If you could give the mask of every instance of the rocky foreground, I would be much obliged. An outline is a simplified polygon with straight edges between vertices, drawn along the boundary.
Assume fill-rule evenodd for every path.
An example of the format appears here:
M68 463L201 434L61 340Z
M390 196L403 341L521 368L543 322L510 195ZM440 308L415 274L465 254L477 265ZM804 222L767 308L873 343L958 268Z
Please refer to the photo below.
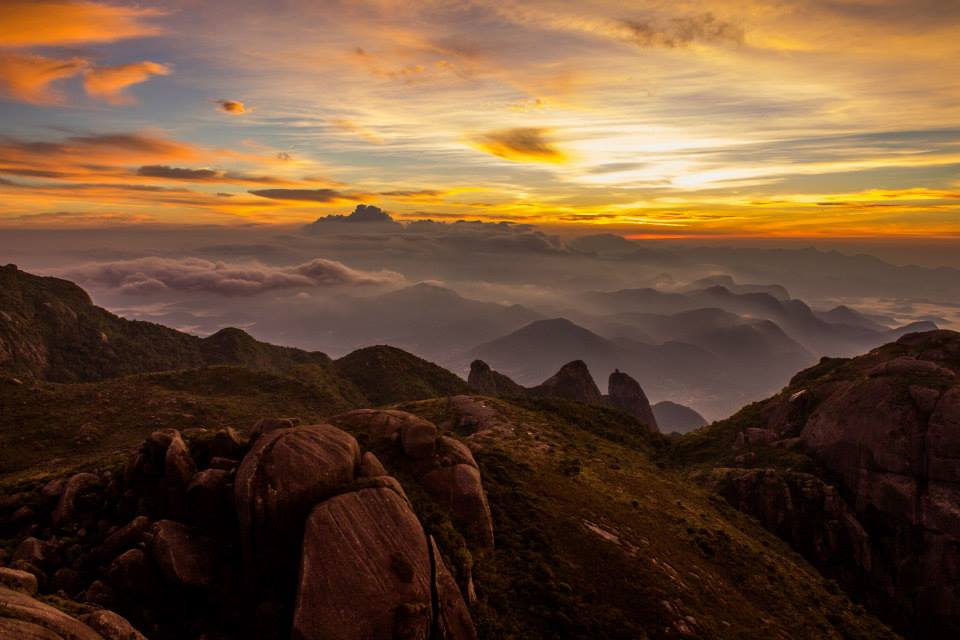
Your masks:
M119 473L81 473L47 483L38 496L12 495L4 498L6 508L24 502L8 518L25 535L0 573L0 637L116 640L142 637L129 623L157 637L222 637L236 634L261 638L476 638L466 601L473 594L468 564L456 567L459 583L413 510L402 486L372 451L363 452L356 436L330 424L300 425L289 419L261 419L246 440L230 428L213 432L164 430L153 433ZM490 512L477 464L467 445L441 434L433 423L398 410L358 410L331 418L365 440L393 442L393 461L440 505L453 513L471 549L481 552L495 545ZM33 598L39 587L57 598L104 608L73 617Z

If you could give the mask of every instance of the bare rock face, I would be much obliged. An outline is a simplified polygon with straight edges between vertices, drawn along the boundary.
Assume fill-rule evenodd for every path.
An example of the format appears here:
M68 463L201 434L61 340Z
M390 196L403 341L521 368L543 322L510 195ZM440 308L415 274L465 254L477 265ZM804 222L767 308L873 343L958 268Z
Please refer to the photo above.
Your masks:
M895 343L850 360L824 360L814 368L795 377L790 390L766 403L767 425L745 431L743 441L766 442L776 436L779 442L794 442L826 469L869 538L869 558L855 557L861 575L847 583L862 591L867 603L925 637L956 637L960 632L960 457L960 335L947 330L906 335ZM750 513L756 511L759 498L736 497ZM814 523L832 518L825 505L822 515L808 514L803 517ZM815 545L817 532L809 530L800 537ZM816 561L816 550L807 550ZM795 487L790 487L796 505Z
M276 430L259 438L244 458L237 472L234 489L234 496L248 568L257 576L295 565L304 520L315 504L355 479L360 461L360 448L354 437L328 424L321 424Z
M491 369L488 364L481 360L474 360L471 365L467 384L480 394L491 396L521 397L527 394L527 390L505 375Z
M585 362L577 360L566 364L553 376L538 386L529 390L533 395L556 397L597 405L602 404L602 396L593 379Z
M482 548L493 548L494 537L491 513L478 468L467 464L454 464L453 466L445 467L429 472L421 478L420 482L436 501L451 511L454 517L463 527L465 536L475 545Z
M360 490L336 496L316 506L308 517L304 537L299 584L294 613L292 637L296 640L390 640L396 638L431 638L433 629L445 627L444 638L474 638L472 623L464 624L465 605L458 591L450 592L452 581L437 578L446 570L416 517L405 501L389 488Z
M859 568L870 571L872 559L870 539L852 510L836 489L810 474L769 469L715 469L709 475L706 486L724 497L732 506L754 517L769 530L788 542L803 555L822 569L834 575L845 570L846 561L851 557Z
M214 541L207 537L199 530L184 524L168 520L163 520L156 523L152 528L153 537L151 545L151 554L164 576L173 583L194 588L205 589L210 587L215 576L217 551Z
M653 431L659 431L656 418L647 397L637 381L625 373L616 370L609 376L608 387L608 395L610 403L615 407L633 416L645 424Z

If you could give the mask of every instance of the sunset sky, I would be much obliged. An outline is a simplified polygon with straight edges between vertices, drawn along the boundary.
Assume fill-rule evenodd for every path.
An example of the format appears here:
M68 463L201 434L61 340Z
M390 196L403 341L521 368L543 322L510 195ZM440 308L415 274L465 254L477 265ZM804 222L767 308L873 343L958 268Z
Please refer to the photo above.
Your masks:
M956 238L960 233L960 2L953 0L510 1L280 0L97 2L2 0L0 4L0 227L64 227L148 223L189 224L302 223L364 203L378 204L399 219L500 220L612 230L632 236L895 236Z

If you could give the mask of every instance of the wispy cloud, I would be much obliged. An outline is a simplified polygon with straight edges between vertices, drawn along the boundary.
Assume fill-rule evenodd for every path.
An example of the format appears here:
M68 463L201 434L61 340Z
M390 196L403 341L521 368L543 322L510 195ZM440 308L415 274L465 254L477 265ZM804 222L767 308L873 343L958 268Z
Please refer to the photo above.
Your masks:
M84 88L88 95L115 104L131 104L136 100L124 91L134 85L142 83L154 76L163 76L171 74L170 66L148 61L139 62L111 67L95 67L88 69L84 75Z

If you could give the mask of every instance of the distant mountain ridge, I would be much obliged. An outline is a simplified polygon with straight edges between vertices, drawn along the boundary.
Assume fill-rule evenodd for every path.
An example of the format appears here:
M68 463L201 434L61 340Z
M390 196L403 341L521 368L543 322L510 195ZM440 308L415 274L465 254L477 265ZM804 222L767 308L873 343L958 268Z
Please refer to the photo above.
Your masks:
M381 404L462 392L467 388L465 381L443 368L397 348L384 346L366 347L334 361L325 354L260 342L239 328L225 328L204 339L149 322L127 320L93 304L86 291L66 280L32 275L9 265L0 268L0 373L27 380L58 382L91 382L130 375L224 365L244 367L257 372L311 379L337 397L353 398L353 404Z
M618 370L610 374L608 382L608 394L602 395L586 363L581 360L576 360L566 363L553 375L540 384L529 388L521 386L502 373L492 370L484 361L476 360L471 363L468 385L475 391L486 395L510 398L523 397L549 397L565 399L589 405L614 408L630 415L655 432L659 431L657 420L645 393L639 384L629 375Z

